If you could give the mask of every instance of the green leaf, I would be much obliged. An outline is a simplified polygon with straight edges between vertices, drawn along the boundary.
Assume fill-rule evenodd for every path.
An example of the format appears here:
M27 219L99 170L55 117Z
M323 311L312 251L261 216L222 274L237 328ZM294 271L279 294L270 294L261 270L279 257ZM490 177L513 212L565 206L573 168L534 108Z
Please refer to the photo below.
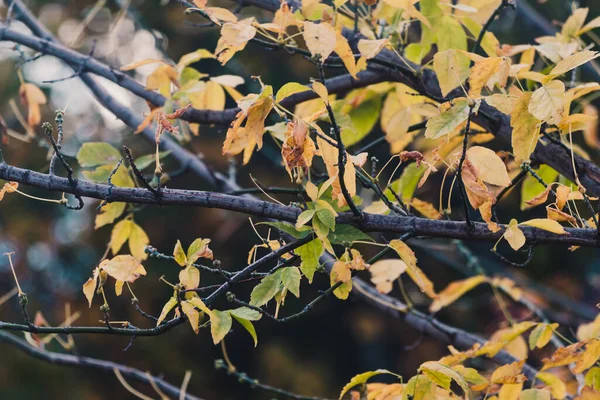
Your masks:
M255 225L267 225L271 226L288 234L297 239L304 238L310 233L312 229L308 226L304 226L299 229L297 229L292 225L288 223L282 222L260 222Z
M519 400L551 400L551 394L550 392L546 390L536 389L526 389L521 392L519 396Z
M196 261L201 257L205 256L207 252L210 252L210 257L207 258L212 259L212 252L208 251L208 246L211 240L209 239L196 238L188 248L187 253L187 263L192 264Z
M425 137L429 139L435 139L451 133L464 122L466 121L470 112L469 104L469 100L465 98L461 98L454 100L453 104L446 110L442 113L429 119L426 125Z
M301 264L300 268L305 277L308 279L309 283L312 283L313 278L316 271L319 266L319 258L323 251L323 246L320 240L316 239L311 241L306 244L301 246L295 250L296 254L301 257Z
M412 199L417 188L419 182L426 170L423 166L417 167L416 163L414 163L405 168L400 178L392 183L392 188L401 198L405 203L409 203ZM386 189L385 194L391 201L395 201L395 198L391 192L392 191Z
M315 210L304 210L298 217L298 218L295 226L297 230L306 224L312 219L315 214Z
M155 163L155 154L150 154L139 157L135 161L135 163L139 170L142 170L146 168ZM159 152L159 159L162 159L169 155L172 151L169 150L165 151Z
M259 320L262 316L262 314L258 311L251 309L247 307L239 307L239 308L228 310L229 313L233 316L237 316L238 318L242 318L250 321L254 321Z
M349 112L347 116L342 115L341 120L346 122L346 124L342 124L341 134L343 143L347 146L351 146L359 142L370 133L378 121L380 115L382 103L382 96L377 96L362 102L359 106Z
M288 82L279 89L276 95L276 102L278 103L286 98L295 94L311 90L310 88L304 85L294 82Z
M109 144L104 142L89 142L83 144L77 155L77 160L82 167L92 167L100 165L115 165L121 158L119 151Z
M462 375L445 365L435 361L429 361L422 364L419 369L421 371L427 373L430 378L436 377L440 379L440 381L433 379L432 380L437 384L446 382L446 378L441 378L444 376L455 381L462 389L466 396L469 396L470 392L470 388L465 380ZM449 382L447 386L439 385L444 388L449 390Z
M301 278L300 269L296 267L287 267L281 269L282 273L282 280L283 286L298 298L300 295L300 280Z
M319 205L317 205L316 214L316 218L324 225L331 230L335 230L335 216L332 210L323 207Z
M337 225L335 232L331 232L328 237L332 244L336 244L341 245L354 242L355 241L373 241L373 239L369 236L360 230L351 225L341 224L343 225Z
M213 344L218 344L227 334L230 330L232 325L232 318L229 312L220 311L216 310L212 310L210 315L211 327L211 333L213 340Z
M356 386L365 384L368 380L374 376L384 374L390 374L398 377L400 376L388 370L382 369L377 369L379 370L365 372L357 375L352 378L349 383L344 386L340 394L339 399L340 399L351 389Z
M521 189L521 210L531 207L526 202L534 198L544 192L545 187L537 181L539 180L528 174L524 180ZM544 164L536 171L537 175L547 184L554 182L560 174L549 166Z
M255 329L253 325L250 321L246 319L230 313L233 318L234 318L246 329L253 339L254 341L254 345L256 348L258 341L257 334Z
M187 258L185 253L179 240L178 239L173 252L173 255L175 259L175 260L180 266L185 267L187 264Z
M263 278L259 284L255 286L253 290L252 289L250 304L254 306L259 307L265 304L270 301L281 288L282 281L281 270L279 270L274 273Z
M437 43L439 52L445 51L450 49L467 51L467 36L461 24L457 19L450 15L445 15L437 21L438 27Z

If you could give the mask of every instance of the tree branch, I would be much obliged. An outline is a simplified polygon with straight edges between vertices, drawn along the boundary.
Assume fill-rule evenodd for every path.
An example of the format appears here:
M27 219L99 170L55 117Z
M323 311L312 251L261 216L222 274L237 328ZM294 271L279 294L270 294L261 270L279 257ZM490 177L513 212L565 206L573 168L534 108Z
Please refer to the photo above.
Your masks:
M412 216L382 215L363 213L363 218L358 222L352 213L342 213L336 219L336 223L354 225L367 232L413 233L418 236L441 237L486 241L497 241L504 232L491 232L484 223L473 223L471 230L465 222L426 219ZM62 178L15 167L0 162L0 179L18 182L22 184L41 188L51 191L59 191L97 199L145 204L158 204L156 197L146 189L135 188L113 187L109 194L110 186L77 179L77 184L74 188L66 178ZM160 205L181 205L223 209L288 222L295 222L301 210L297 208L264 201L212 192L169 189L163 189ZM595 229L566 228L568 235L560 235L528 226L520 226L528 242L537 244L548 243L555 243L567 246L574 245L589 247L600 247Z
M181 393L180 389L161 378L128 366L94 358L70 355L51 352L34 347L30 345L25 341L5 332L0 332L0 342L6 343L14 347L30 356L54 365L75 367L76 368L86 368L103 371L113 375L116 368L123 376L147 384L154 384L167 394L172 396L179 397ZM190 400L201 400L200 398L186 393L184 398Z

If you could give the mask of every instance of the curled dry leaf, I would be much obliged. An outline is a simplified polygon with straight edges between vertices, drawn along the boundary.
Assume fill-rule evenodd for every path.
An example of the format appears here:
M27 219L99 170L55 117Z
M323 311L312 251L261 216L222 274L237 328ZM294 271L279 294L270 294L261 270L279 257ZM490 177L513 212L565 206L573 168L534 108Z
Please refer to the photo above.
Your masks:
M46 104L47 100L43 91L37 86L31 83L23 83L19 89L19 93L22 104L28 108L28 116L27 121L30 126L34 127L40 124L41 120L41 112L40 105Z
M315 154L316 148L314 141L309 137L307 125L295 119L293 123L288 123L285 135L285 141L283 142L281 152L285 167L292 180L295 178L291 170L298 169L303 173L311 167L313 158Z
M11 181L6 183L5 183L1 189L0 190L0 201L3 200L5 194L8 193L12 193L16 191L17 191L19 185L18 182Z
M411 161L415 161L418 168L419 167L420 167L422 161L423 161L424 157L422 153L418 151L402 151L399 155L400 160L403 162Z

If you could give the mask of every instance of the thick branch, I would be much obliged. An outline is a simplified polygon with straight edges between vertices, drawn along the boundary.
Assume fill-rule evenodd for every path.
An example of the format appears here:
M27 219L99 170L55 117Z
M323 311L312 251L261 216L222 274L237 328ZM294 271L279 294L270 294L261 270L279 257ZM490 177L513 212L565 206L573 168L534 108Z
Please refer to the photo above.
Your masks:
M357 221L351 213L342 213L336 219L337 224L352 224L367 232L412 233L417 236L440 237L485 241L497 241L504 232L491 232L484 223L474 223L470 229L465 222L427 219L409 216L365 214L362 220ZM80 180L74 188L67 179L36 172L11 166L5 163L0 163L0 179L19 182L25 185L38 187L51 191L65 192L98 199L134 203L157 204L157 199L150 191L138 188L113 187L109 194L109 186ZM211 192L169 189L163 189L160 205L181 205L223 209L288 222L295 222L301 210L297 208L254 199ZM528 226L520 226L529 243L555 243L567 246L574 245L590 247L599 247L595 229L566 229L568 235L560 235Z

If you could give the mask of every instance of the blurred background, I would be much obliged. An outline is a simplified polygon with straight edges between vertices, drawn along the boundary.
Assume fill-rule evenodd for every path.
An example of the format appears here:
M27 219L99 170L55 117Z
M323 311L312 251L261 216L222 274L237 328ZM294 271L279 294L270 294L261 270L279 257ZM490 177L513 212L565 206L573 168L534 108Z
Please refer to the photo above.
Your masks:
M284 325L263 320L256 324L260 344L255 349L248 334L238 324L226 340L229 356L238 369L264 383L306 395L337 398L340 389L355 374L383 367L409 378L423 361L438 359L448 352L444 343L425 337L408 325L352 298L345 302L328 297L303 318ZM88 200L83 211L74 211L9 194L0 204L0 253L12 251L19 280L29 298L31 315L39 310L51 324L57 325L65 319L65 304L82 313L76 325L96 325L102 317L97 299L89 310L81 289L102 255L110 236L110 227L94 230L97 201ZM130 12L114 24L125 0L107 0L82 31L82 22L97 5L95 1L70 0L26 1L43 24L62 41L87 54L95 43L94 56L115 68L145 58L174 59L202 47L214 51L219 31L194 25L205 22L199 18L184 15L184 8L175 1L131 1ZM186 324L162 336L136 339L125 352L129 338L87 335L74 337L77 354L111 360L162 376L177 386L188 369L193 373L188 392L206 399L269 399L275 396L255 390L214 368L214 360L222 357L221 348L213 345L208 329L195 336ZM153 147L101 107L78 78L47 85L44 81L70 76L72 71L53 57L43 57L22 65L23 76L43 89L49 100L42 108L44 122L54 120L54 110L67 106L64 151L71 162L83 142L98 141L128 145L136 156L152 153ZM178 238L186 246L198 237L212 238L211 248L226 270L237 270L245 266L248 252L258 241L244 215L202 208L148 207L136 212L136 220L148 233L152 247L169 254ZM532 262L524 270L507 267L489 253L489 244L468 243L489 272L537 281L543 288L532 297L540 306L553 299L578 302L581 313L595 316L593 306L600 301L600 260L595 250L537 246ZM52 366L36 360L0 343L0 399L84 399L133 398L112 375L91 370ZM253 43L222 68L216 60L204 60L193 67L211 75L232 74L242 76L246 83L237 89L244 94L260 90L252 75L277 88L289 81L306 82L317 74L313 65L300 57L267 51ZM443 321L488 336L499 328L502 316L488 290L481 288L437 316ZM467 263L451 241L431 240L414 244L420 265L440 290L451 280L462 279ZM19 80L15 68L21 59L13 44L0 42L0 113L13 131L25 133L16 116L15 107L25 114L18 98ZM150 259L144 263L149 275L133 285L142 309L157 316L173 290L157 279L162 275L175 282L180 269L175 263ZM239 184L251 188L250 173L264 185L291 186L275 143L269 140L248 166L238 166ZM2 149L8 163L46 173L50 146L39 128L25 141L13 138ZM226 128L202 126L199 135L184 145L218 171L227 171L229 162L220 152ZM492 28L502 43L515 44L531 43L541 33L516 13L508 11ZM126 320L145 328L151 325L132 308L128 292L117 298L108 286L112 320ZM327 276L317 275L312 285L302 283L300 300L288 296L282 315L293 314L330 285ZM564 21L570 12L568 0L528 2L550 21ZM109 82L102 81L109 91L138 115L149 111L145 104ZM167 185L173 188L211 189L191 172L175 176ZM499 206L499 217L504 221L511 217L522 219L516 190ZM0 306L0 321L22 322L17 297ZM0 297L15 287L6 257L0 259ZM581 316L556 308L552 318L578 326ZM273 15L248 6L241 13L265 22ZM600 14L600 3L590 0L579 3L590 8L590 19ZM421 193L434 200L439 186L433 180ZM428 304L416 287L408 287L417 306ZM139 68L134 77L143 83L154 66ZM386 160L390 149L385 145L377 147L372 154ZM164 171L176 171L180 166L167 156ZM202 274L202 285L219 282L212 276ZM46 192L23 187L28 194L49 197ZM234 10L236 2L210 2ZM250 288L241 288L237 297L248 299ZM378 248L364 247L365 256L374 255ZM366 140L382 135L378 125ZM22 24L12 21L12 27L28 33ZM512 312L524 318L529 315L516 307ZM294 196L278 196L284 202L295 201ZM47 349L63 351L55 341ZM220 309L230 307L225 301L215 305ZM141 387L144 392L152 396L148 387ZM227 107L236 106L229 97ZM28 57L34 53L21 49Z

